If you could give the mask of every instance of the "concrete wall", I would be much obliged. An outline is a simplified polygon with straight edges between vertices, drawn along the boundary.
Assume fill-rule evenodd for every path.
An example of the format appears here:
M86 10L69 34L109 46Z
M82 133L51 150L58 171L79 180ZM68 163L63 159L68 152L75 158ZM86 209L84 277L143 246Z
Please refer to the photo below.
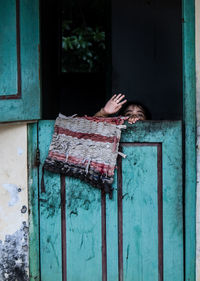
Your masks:
M18 280L23 281L28 280L28 205L27 182L27 127L26 123L21 125L1 125L0 128L0 176L0 252L0 281L9 280Z

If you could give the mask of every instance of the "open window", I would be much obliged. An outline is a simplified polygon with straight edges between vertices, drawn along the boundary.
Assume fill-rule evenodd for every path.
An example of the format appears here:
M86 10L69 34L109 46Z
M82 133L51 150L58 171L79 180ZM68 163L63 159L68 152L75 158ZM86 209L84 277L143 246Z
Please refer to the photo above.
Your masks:
M44 0L40 0L40 18L41 48L39 48L39 2L35 1L27 7L23 2L16 0L6 6L2 4L0 32L2 40L0 44L1 58L0 105L0 122L41 119L55 119L59 112L68 115L76 113L80 115L93 115L114 93L123 92L129 100L136 100L144 103L152 114L152 119L169 120L182 119L182 37L181 0L172 1L166 0L160 1L154 0L134 1L128 0L124 2L99 0L92 1L86 0L48 1L48 9ZM42 99L42 116L41 111L40 96ZM41 53L41 59L39 64L39 53ZM40 94L40 82L42 86Z
M115 93L123 92L129 100L136 100L146 105L152 115L152 119L161 120L165 119L172 120L182 119L182 37L181 0L171 1L166 0L160 1L153 0L137 1L111 1L99 0L93 1L73 0L63 1L56 3L50 3L46 10L45 1L41 1L42 5L41 14L42 47L43 99L43 119L55 119L59 111L68 116L75 113L82 115L92 115L101 108L108 99Z

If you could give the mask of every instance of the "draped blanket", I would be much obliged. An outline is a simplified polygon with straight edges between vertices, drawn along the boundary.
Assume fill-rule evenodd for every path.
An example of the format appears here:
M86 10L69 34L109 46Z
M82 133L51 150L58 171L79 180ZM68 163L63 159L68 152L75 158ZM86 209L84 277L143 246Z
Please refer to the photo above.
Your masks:
M54 128L54 132L49 150L49 152L44 164L44 169L69 176L79 178L95 187L99 188L112 195L112 185L118 152L118 148L121 134L121 129L127 127L123 125L124 121L123 117L104 118L96 117L67 117L59 113L59 116L56 120Z

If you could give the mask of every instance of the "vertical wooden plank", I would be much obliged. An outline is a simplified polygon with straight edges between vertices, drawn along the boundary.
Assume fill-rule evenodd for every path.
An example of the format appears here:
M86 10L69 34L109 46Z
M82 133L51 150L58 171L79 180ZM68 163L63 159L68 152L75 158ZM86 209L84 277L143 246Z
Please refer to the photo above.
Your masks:
M172 126L162 131L165 136L162 146L163 170L163 240L164 262L164 280L167 281L175 280L179 281L184 280L183 252L183 219L182 178L182 151L181 130L180 126L175 127Z
M76 281L89 280L102 281L102 242L101 219L101 194L100 190L94 188L87 184L80 181L81 180L66 177L66 218L67 226L66 224L67 247L67 281Z
M9 58L7 65L7 61L4 68L3 66L6 59L1 60L1 77L7 79L3 82L2 80L0 87L1 92L0 103L0 122L16 121L21 120L30 120L39 119L41 115L40 94L40 85L39 68L40 64L39 51L39 0L34 0L30 1L24 0L19 0L15 1L6 1L6 6L2 4L5 7L10 4L17 5L18 9L15 17L13 6L12 9L7 9L5 16L1 18L0 33L4 32L1 37L0 48L2 52L1 55L4 59L7 53ZM14 25L13 20L16 20L16 15L19 15L19 20ZM9 28L12 24L13 28ZM3 14L5 12L1 9ZM9 39L11 35L12 40Z
M123 171L122 178L123 217L123 270L124 281L136 281L140 280L157 281L158 280L158 216L157 193L157 150L156 146L123 146L123 152L129 156L125 159L123 159L122 170Z
M41 281L62 281L62 266L61 225L61 202L60 193L61 189L60 180L60 175L51 173L45 170L44 176L45 192L41 192L41 185L40 188L40 198L39 196L40 204L40 239L41 273ZM40 121L38 135L39 139L40 157L41 163L43 163L47 155L53 132L54 126L53 128L54 122L52 121ZM39 183L41 183L42 170L40 166Z
M122 136L122 141L141 142L141 141L149 143L162 143L162 154L163 176L163 256L163 278L165 281L178 280L184 280L183 249L183 221L182 178L182 158L181 125L180 121L168 122L170 121L160 122L153 121L151 122L146 122L135 124L132 128L128 128Z
M20 22L21 38L20 36L21 44L21 67L22 75L21 73L22 85L22 99L23 107L18 109L18 116L26 120L37 119L41 119L41 106L40 83L40 41L39 18L39 0L34 0L30 1L26 0L20 0L20 12L21 16L20 18Z
M106 217L106 194L102 189L101 194L101 222L102 240L102 281L107 281L107 240Z
M66 281L67 279L67 263L66 256L67 258L66 251L66 190L65 179L65 175L60 175L61 185L61 232L62 238L61 236L62 250L62 281Z
M107 281L117 281L118 279L118 219L117 188L118 188L117 183L117 175L119 172L119 164L117 165L118 167L117 172L115 172L115 175L113 185L114 190L113 191L113 198L112 200L107 197L106 200L106 223L107 243Z
M118 160L118 164L117 185L118 192L117 193L118 211L118 267L119 277L118 275L119 281L123 281L123 240L123 205L122 201L123 197L123 192L122 188L123 184L122 165L122 158L119 158ZM121 146L120 149L121 151Z
M10 0L12 1L0 2L0 19L1 17L0 26L0 36L1 40L0 49L0 55L1 67L0 74L1 72L0 89L0 99L2 96L5 98L10 95L16 95L18 92L17 82L18 78L17 59L17 24L16 5L18 5L17 0Z
M185 279L188 281L194 281L196 277L195 276L196 245L196 213L196 143L196 96L195 63L195 0L182 0L183 28L183 112L185 143L185 157L184 161L185 169L185 192L184 196L185 200Z
M37 146L37 123L28 125L28 180L29 188L28 192L29 196L29 275L30 281L40 281L39 264L39 227L38 204L38 170L35 164L35 158Z
M163 279L163 163L162 148L162 144L160 143L158 144L157 145L157 194L158 214L158 271L159 281L162 281Z

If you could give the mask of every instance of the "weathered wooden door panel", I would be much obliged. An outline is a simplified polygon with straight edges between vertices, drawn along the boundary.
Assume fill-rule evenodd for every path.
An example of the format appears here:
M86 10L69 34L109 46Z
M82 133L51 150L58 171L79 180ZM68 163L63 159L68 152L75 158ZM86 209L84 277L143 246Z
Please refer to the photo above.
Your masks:
M41 264L41 277L42 281L59 281L67 275L68 280L74 281L83 280L93 280L94 276L97 281L102 279L102 273L101 236L101 192L76 179L62 177L45 171L44 181L45 185L45 192L42 192L40 187L40 234ZM50 121L39 121L39 143L41 164L43 163L47 154L53 132L53 128L54 122ZM40 183L42 175L42 169L40 169ZM66 192L66 198L62 196ZM61 191L64 191L61 196ZM63 214L61 217L61 210ZM66 200L66 205L64 204Z
M93 280L102 281L102 257L101 252L102 238L101 227L101 193L93 189L87 184L83 183L78 180L70 178L66 178L66 234L67 238L66 241L67 263L67 279L72 281L87 280Z
M120 203L123 204L123 218L121 224L122 230L123 252L123 264L124 280L132 280L132 276L135 276L135 280L146 280L150 281L159 280L158 277L158 214L157 173L157 147L147 145L141 146L137 145L123 146L123 152L129 156L122 162L122 181L120 186L118 187L122 193L122 198L120 195Z
M83 280L134 281L176 281L183 281L183 236L182 193L181 122L143 122L130 126L122 135L121 149L127 156L126 160L119 158L117 172L115 176L113 200L108 198L98 190L78 180L45 172L45 192L40 192L40 213L41 271L42 281L61 280L79 281ZM42 164L47 154L53 131L53 121L39 121L39 144Z
M114 195L114 200L107 199L106 204L106 221L107 243L107 276L107 280L111 281L118 280L169 280L183 280L183 222L182 199L182 167L181 122L142 122L129 127L122 135L121 142L121 150L128 155L126 159L119 159L117 174L117 178L114 183L115 188ZM112 234L118 232L117 237Z
M61 240L62 242L61 227L61 207L60 184L60 175L50 173L46 170L44 180L45 188L45 192L41 192L41 187L39 197L40 205L40 246L41 276L41 280L45 281L46 280L62 280L62 247ZM40 150L40 160L42 164L45 159L48 148L50 144L53 131L53 122L44 122L39 123L38 134L38 143ZM42 173L42 169L40 169L39 174L39 181L41 182Z
M0 1L0 63L1 61L0 70L0 122L16 121L21 120L31 120L40 118L40 89L39 66L39 0L24 1L16 0L10 0L8 1Z

